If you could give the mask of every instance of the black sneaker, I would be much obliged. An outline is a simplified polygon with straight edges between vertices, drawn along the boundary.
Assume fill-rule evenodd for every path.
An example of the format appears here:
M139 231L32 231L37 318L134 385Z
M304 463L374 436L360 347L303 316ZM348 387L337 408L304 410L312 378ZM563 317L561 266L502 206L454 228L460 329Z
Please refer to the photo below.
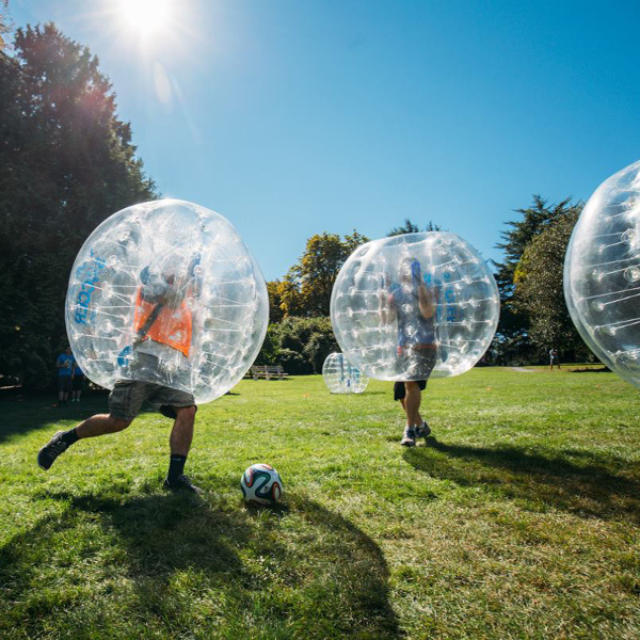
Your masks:
M423 421L422 424L415 428L417 438L422 438L427 439L431 432L431 430L426 421Z
M204 494L203 490L192 483L189 477L183 474L179 476L171 483L168 478L164 479L163 488L173 491L186 491L197 494Z
M45 446L40 449L37 459L39 465L42 469L47 470L51 467L56 458L68 448L70 445L62 440L63 431L58 431Z

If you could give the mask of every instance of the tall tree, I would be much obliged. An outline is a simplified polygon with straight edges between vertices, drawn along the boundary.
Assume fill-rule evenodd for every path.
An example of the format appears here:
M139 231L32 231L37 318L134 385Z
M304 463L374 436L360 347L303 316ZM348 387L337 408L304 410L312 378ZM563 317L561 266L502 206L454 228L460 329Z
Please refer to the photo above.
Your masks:
M13 59L0 54L0 213L3 232L0 236L0 302L3 307L0 349L4 353L1 374L18 375L28 384L48 384L54 353L64 339L64 301L70 268L80 246L89 233L107 216L125 206L155 197L154 185L145 175L132 143L130 125L117 119L114 94L108 79L98 70L98 60L84 47L66 37L52 23L41 27L29 27L16 31Z
M557 218L527 245L514 274L514 287L513 304L516 309L524 311L529 319L529 339L540 355L546 354L549 348L556 347L564 358L585 357L588 351L574 326L565 303L563 288L563 278L564 260L570 236L579 216L578 209L572 209Z
M495 275L501 299L501 314L492 350L500 354L499 357L504 360L523 359L531 356L531 344L529 338L530 321L528 311L524 306L515 305L513 299L515 288L514 278L516 270L528 245L555 221L568 215L578 215L582 208L582 203L571 204L568 198L557 204L548 206L546 201L540 195L534 195L532 205L527 208L515 210L521 218L507 223L509 229L501 234L503 241L495 246L505 252L505 260L501 263L494 262L496 269Z
M280 287L281 283L280 280L266 282L269 301L269 318L270 322L278 322L283 318L282 301Z
M421 231L418 225L414 223L408 218L406 218L402 226L392 228L387 235L389 237L409 233L416 233ZM440 231L441 227L430 220L423 230L428 232L433 231Z
M307 240L305 251L296 264L292 266L280 286L280 292L283 310L287 316L299 315L310 316L328 316L332 289L340 268L356 247L369 240L355 230L351 235L346 235L343 240L338 234L316 234Z
M4 36L10 31L10 19L8 13L8 0L0 0L0 53L4 51L7 47L7 42Z

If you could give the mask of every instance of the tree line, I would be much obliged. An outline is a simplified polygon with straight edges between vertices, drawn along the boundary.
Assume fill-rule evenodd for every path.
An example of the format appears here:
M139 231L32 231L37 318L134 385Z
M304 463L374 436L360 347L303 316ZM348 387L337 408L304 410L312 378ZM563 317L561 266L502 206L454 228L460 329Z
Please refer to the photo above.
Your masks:
M159 196L153 181L148 177L132 143L131 126L117 117L115 91L88 48L70 40L52 24L16 30L11 56L4 41L0 40L0 265L0 353L0 386L14 380L34 389L53 383L55 355L65 346L64 303L70 268L83 241L100 222L121 208ZM515 211L518 218L508 224L498 247L504 251L505 261L493 264L503 306L497 334L485 358L487 363L509 364L540 360L552 345L567 359L585 359L591 357L571 323L562 294L562 267L567 241L583 205L566 200L553 206L537 195L529 207ZM329 319L329 304L335 277L353 249L370 239L356 230L345 236L324 232L310 237L300 258L282 278L267 283L271 324L257 363L280 363L291 373L318 373L327 354L338 349ZM408 219L390 230L388 235L440 228L430 221L421 226Z
M566 199L559 203L550 205L538 194L529 207L516 210L517 218L507 224L507 229L501 234L502 242L496 245L505 253L505 261L492 263L501 301L501 314L495 337L481 364L507 365L546 362L550 348L556 348L562 359L569 361L594 361L593 356L580 337L571 320L565 303L563 289L563 264L568 242L583 205ZM345 237L326 233L314 235L308 240L303 254L282 279L268 282L271 320L267 343L259 355L259 363L280 363L290 368L292 373L320 372L324 357L337 348L329 320L329 304L331 291L339 270L355 247L370 240L355 230ZM422 227L407 218L402 225L391 229L387 235L442 230L431 221Z
M90 232L110 214L128 205L154 198L157 194L153 182L146 176L131 139L131 127L116 116L116 96L108 80L99 70L99 61L89 50L66 37L53 24L16 30L12 55L0 50L0 277L0 351L2 358L0 373L6 381L17 380L32 388L49 386L53 381L55 355L65 346L64 303L69 274L77 252Z

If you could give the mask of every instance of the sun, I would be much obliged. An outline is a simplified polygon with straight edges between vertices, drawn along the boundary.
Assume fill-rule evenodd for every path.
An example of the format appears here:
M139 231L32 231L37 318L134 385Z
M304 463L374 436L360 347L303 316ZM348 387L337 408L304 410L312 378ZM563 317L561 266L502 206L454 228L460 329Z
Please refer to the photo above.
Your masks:
M170 0L118 0L118 14L123 25L126 29L137 34L141 38L153 36L169 30L173 17L174 2Z

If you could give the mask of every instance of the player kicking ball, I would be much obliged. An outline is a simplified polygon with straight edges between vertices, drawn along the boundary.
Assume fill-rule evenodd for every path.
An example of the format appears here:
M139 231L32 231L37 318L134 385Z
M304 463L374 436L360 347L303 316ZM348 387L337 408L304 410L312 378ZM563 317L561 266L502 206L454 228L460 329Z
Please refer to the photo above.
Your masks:
M49 469L57 458L79 440L118 432L127 428L138 414L146 401L158 408L163 415L174 419L169 441L171 453L168 472L163 484L167 490L203 493L183 472L193 437L195 416L197 409L193 394L152 381L155 372L166 371L168 362L177 380L190 374L189 356L192 340L192 313L188 302L194 291L194 283L187 278L179 276L176 268L166 267L155 275L147 267L140 275L142 283L137 292L134 320L135 339L126 376L116 382L109 396L109 413L93 415L68 431L60 431L40 450L37 459L39 466L45 470Z

